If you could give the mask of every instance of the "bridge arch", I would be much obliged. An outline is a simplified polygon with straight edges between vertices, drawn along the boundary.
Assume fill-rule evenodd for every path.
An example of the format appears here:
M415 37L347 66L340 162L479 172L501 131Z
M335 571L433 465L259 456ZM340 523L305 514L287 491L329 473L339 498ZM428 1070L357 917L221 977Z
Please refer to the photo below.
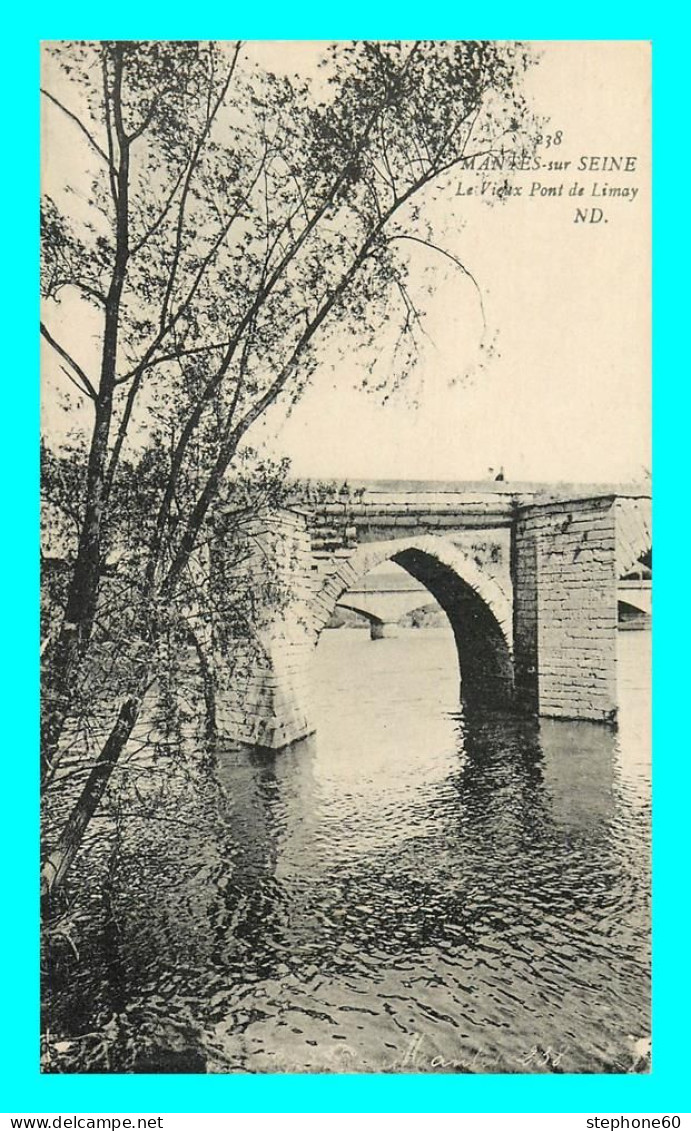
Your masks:
M455 637L463 700L470 705L497 706L509 704L513 697L512 602L498 582L481 568L470 556L449 540L435 535L363 544L348 556L343 558L322 582L312 603L313 634L316 643L339 601L349 589L374 567L389 559L400 566L425 587L446 614Z
M346 609L356 613L371 624L383 623L383 618L379 616L363 606L364 602L360 601L356 598L350 599L344 598L338 602L338 607Z
M623 498L616 501L616 552L617 572L620 579L634 575L639 576L650 575L652 564L652 519L650 498Z
M400 618L435 603L432 594L424 587L405 593L397 590L393 592L369 591L359 591L356 587L347 590L338 601L337 610L349 610L356 613L368 622L372 639L378 639L390 635L396 635L395 628Z
M633 604L632 602L619 600L617 607L617 621L619 629L645 629L650 627L650 613L643 608L638 604Z
M384 634L385 622L383 618L370 610L364 607L364 602L355 598L351 600L344 597L338 604L338 609L346 609L357 614L365 620L369 626L370 636L372 640L382 638Z
M642 616L650 616L651 608L649 593L644 592L640 594L632 593L626 590L623 596L618 596L618 607L620 615L623 613L627 616L638 614Z
M652 541L651 500L647 498L625 498L616 501L616 560L618 583L617 619L620 628L649 628L652 609L652 562L653 552Z

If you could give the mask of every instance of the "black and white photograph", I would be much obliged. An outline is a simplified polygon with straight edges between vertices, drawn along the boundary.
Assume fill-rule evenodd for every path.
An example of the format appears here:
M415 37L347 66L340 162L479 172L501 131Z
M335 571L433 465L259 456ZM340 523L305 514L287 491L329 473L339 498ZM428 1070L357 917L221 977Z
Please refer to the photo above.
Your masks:
M647 41L352 40L132 40L41 43L41 611L40 1071L44 1074L643 1074L651 1072L651 277L651 49Z

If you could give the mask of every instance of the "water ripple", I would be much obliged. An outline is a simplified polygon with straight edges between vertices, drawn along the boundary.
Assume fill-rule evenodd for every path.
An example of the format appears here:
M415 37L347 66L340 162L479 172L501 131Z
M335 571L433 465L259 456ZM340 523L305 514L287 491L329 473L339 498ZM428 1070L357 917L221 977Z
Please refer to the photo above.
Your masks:
M614 1072L632 1067L631 1041L649 1032L649 793L645 634L624 633L622 724L617 735L600 726L497 717L469 718L460 712L453 642L442 634L422 631L374 645L361 632L326 633L317 655L314 698L319 737L278 755L222 751L217 769L225 801L201 787L184 826L130 819L113 883L117 930L97 932L89 940L89 970L54 992L53 1026L77 1034L115 1023L129 1039L113 1046L111 1068L133 1071L291 1071ZM146 1049L132 1057L131 1049L146 1038Z

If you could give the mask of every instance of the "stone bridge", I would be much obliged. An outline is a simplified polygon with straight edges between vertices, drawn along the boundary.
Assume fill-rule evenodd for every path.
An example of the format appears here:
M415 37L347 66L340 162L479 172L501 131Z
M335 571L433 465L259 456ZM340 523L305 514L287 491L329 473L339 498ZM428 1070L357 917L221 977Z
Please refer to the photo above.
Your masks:
M290 506L256 516L239 532L232 515L220 508L215 517L210 558L212 581L216 581L214 656L218 724L222 733L236 741L280 749L310 733L309 682L315 646L339 603L363 612L375 626L373 636L385 635L403 591L378 595L379 609L367 598L369 571L387 561L403 568L412 580L405 599L416 608L434 599L447 615L457 645L461 696L468 709L508 709L555 717L613 722L616 718L616 637L620 601L644 614L650 612L650 569L643 564L651 556L651 500L646 487L560 486L497 483L463 484L396 483L392 484L351 484L349 488L301 486ZM244 611L238 615L239 593Z

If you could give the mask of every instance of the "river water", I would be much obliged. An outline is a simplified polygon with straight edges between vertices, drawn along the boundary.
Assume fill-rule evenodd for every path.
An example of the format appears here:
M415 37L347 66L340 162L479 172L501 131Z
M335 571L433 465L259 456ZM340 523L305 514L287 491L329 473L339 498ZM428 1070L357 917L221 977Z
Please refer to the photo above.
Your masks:
M54 1035L48 1071L302 1071L616 1072L633 1070L649 1028L650 681L648 632L619 633L620 726L616 732L599 725L495 716L467 717L458 709L458 679L453 638L445 629L412 629L395 638L372 642L367 632L342 628L323 633L313 666L315 737L279 754L222 750L207 784L200 787L192 753L165 769L155 785L140 775L135 807L124 769L117 818L117 852L111 857L107 915L94 916L68 978L55 971L48 985L48 1023ZM113 808L100 821L113 833Z

